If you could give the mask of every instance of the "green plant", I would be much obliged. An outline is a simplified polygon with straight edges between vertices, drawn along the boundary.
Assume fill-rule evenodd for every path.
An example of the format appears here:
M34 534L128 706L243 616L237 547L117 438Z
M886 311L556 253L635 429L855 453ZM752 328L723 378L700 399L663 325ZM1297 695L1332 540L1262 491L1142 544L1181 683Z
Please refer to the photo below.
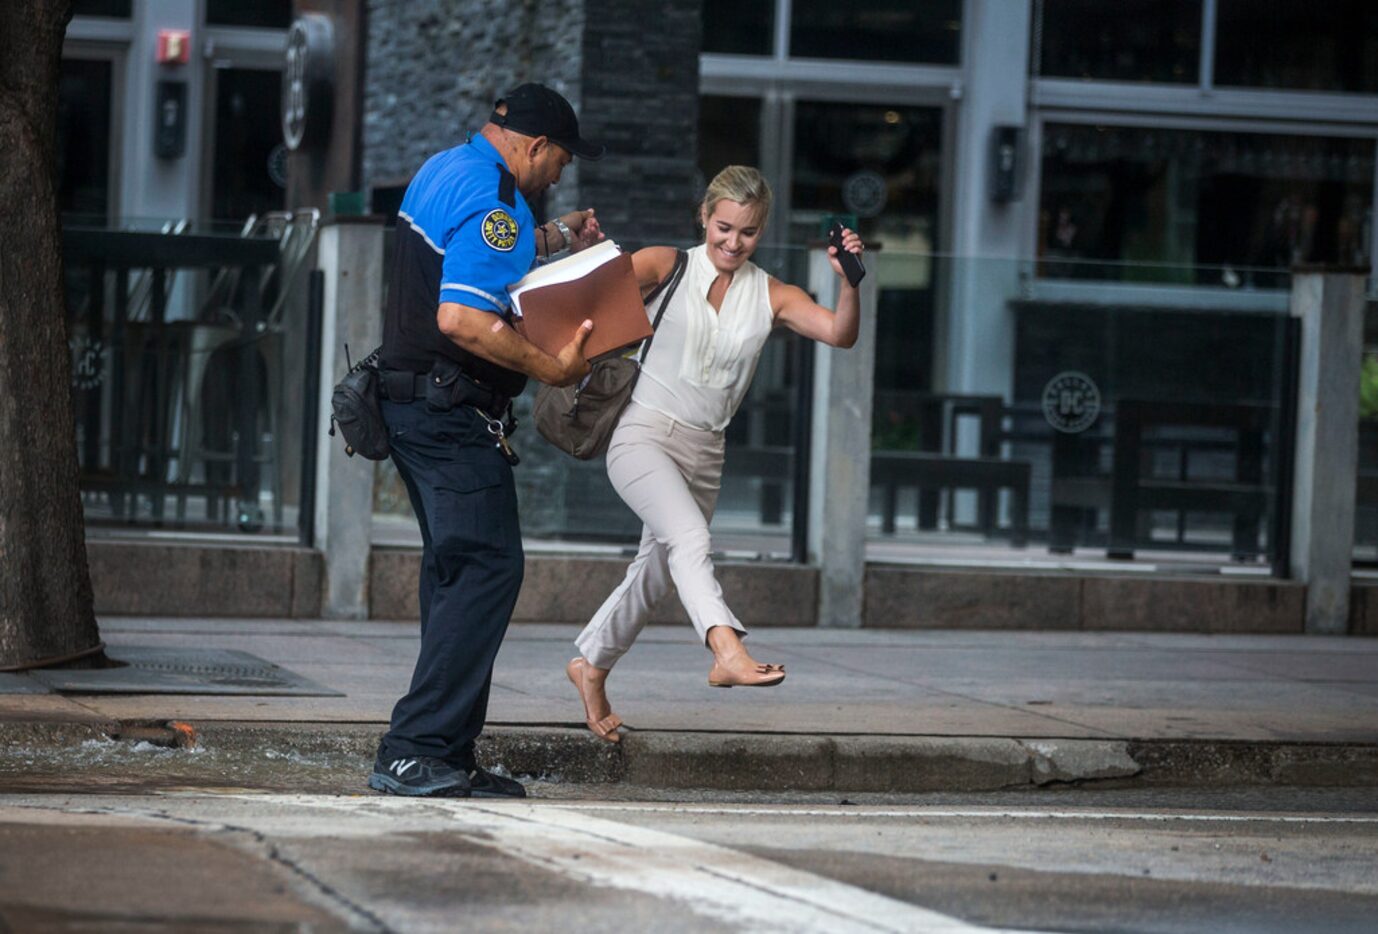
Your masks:
M919 425L916 419L908 418L895 412L877 410L873 414L872 450L918 450L920 439Z
M1378 419L1378 353L1366 353L1363 358L1361 370L1360 391L1360 419Z

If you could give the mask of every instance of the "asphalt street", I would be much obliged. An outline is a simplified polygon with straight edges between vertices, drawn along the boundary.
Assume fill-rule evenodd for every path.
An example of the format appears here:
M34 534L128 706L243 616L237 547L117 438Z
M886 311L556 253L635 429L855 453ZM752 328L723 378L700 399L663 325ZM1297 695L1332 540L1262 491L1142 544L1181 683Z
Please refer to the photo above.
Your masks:
M0 795L0 928L57 930L535 931L879 931L1370 932L1378 910L1378 810L1369 791L1129 792L952 796L791 796L684 794L662 801L596 799L587 788L565 787L552 796L524 801L405 800L369 795L184 791L156 794L13 793Z
M479 749L484 761L527 782L529 802L405 801L369 793L364 785L379 735L417 653L415 627L370 623L176 619L103 622L110 645L245 651L332 689L320 697L218 692L154 694L54 688L35 676L12 676L0 700L0 931L780 931L1373 932L1378 914L1378 688L1372 640L1132 633L1049 633L768 630L755 637L767 657L790 664L790 681L771 692L713 691L704 684L704 651L677 629L650 630L618 671L616 701L629 724L615 749L590 737L563 671L573 627L522 625L508 637L495 674L492 723Z

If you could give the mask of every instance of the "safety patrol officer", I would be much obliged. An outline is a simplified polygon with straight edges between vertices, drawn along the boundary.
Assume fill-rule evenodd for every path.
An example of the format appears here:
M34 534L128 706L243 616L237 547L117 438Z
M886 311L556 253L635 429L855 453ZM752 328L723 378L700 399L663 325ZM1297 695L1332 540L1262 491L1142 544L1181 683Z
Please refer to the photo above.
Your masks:
M563 96L541 84L523 84L499 100L483 129L464 144L430 157L409 185L399 211L381 357L383 409L393 457L417 517L424 545L420 578L421 649L409 690L397 703L368 783L373 789L401 795L525 796L521 783L478 768L473 743L484 725L493 664L518 595L524 564L512 467L518 460L507 441L510 400L524 389L528 376L553 385L568 385L589 371L582 352L591 321L555 357L542 352L511 328L509 287L527 272L538 256L587 246L603 238L592 210L574 212L538 227L528 203L556 182L573 157L600 159L604 149L581 138L575 111Z

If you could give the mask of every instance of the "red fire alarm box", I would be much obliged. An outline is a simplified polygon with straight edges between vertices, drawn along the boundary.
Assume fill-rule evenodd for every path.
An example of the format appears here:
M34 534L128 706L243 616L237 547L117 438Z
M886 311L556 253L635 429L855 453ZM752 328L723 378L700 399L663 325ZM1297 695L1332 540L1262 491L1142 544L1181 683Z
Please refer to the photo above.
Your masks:
M163 29L158 32L157 53L157 63L162 64L185 64L189 61L190 47L190 34L189 30Z

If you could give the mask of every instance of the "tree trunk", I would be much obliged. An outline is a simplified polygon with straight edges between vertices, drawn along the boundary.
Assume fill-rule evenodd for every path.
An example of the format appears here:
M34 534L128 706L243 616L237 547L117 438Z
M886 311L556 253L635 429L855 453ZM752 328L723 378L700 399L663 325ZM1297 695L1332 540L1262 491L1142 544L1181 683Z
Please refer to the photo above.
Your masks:
M25 0L0 4L0 670L33 667L98 654L101 649L85 547L72 399L71 368L54 179L56 119L62 43L70 12L70 0Z

